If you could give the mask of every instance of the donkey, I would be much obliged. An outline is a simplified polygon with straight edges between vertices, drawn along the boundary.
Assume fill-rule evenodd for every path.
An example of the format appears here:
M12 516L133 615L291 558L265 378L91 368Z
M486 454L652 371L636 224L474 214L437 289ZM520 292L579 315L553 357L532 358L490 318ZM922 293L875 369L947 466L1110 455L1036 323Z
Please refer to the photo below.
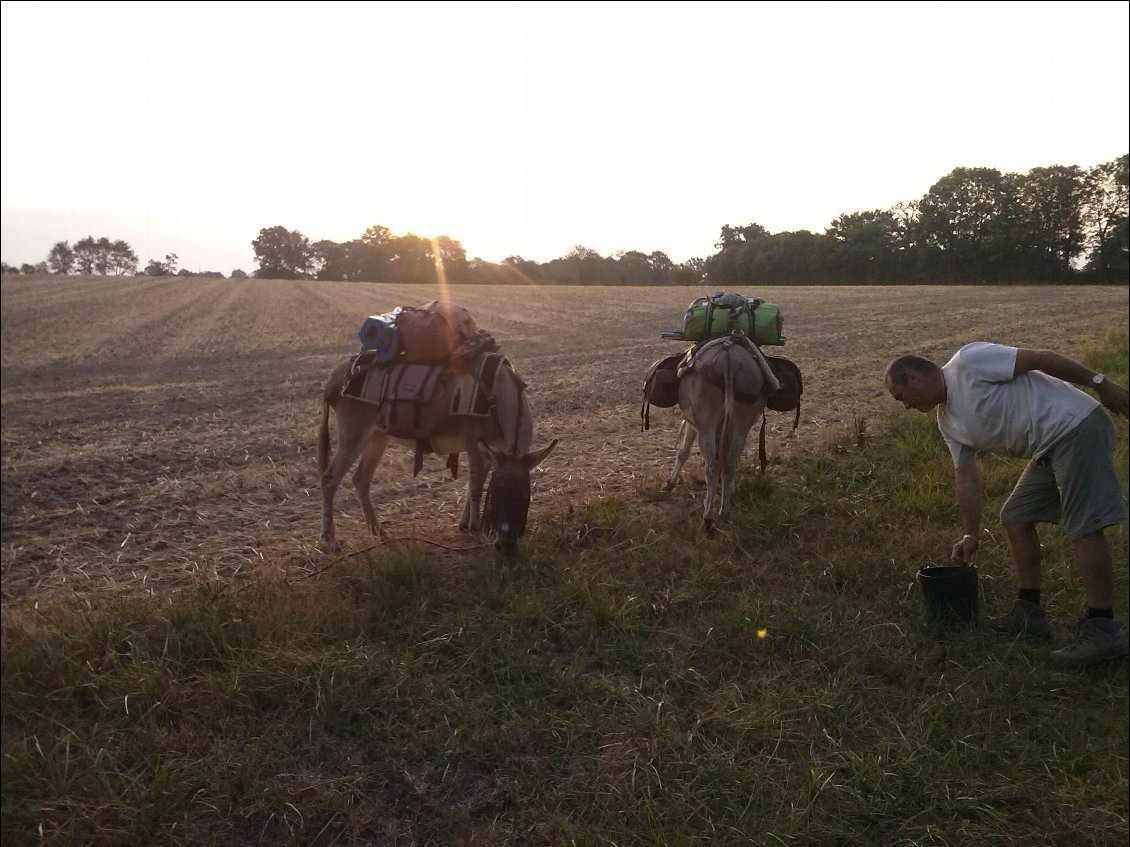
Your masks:
M491 417L447 416L429 440L433 452L454 456L465 451L469 465L466 503L459 524L461 530L480 531L485 517L487 531L495 534L499 546L511 553L524 532L530 499L530 472L558 445L556 439L543 449L531 453L532 415L521 379L508 365L499 368L492 390ZM369 531L375 536L383 536L370 496L372 478L390 440L415 450L416 442L390 437L377 423L379 406L344 395L353 360L341 361L332 372L324 388L318 440L318 464L322 494L322 541L329 552L342 549L336 538L333 517L333 498L348 469L361 457L352 479L363 509ZM337 451L331 460L329 437L329 409L334 408L337 432ZM493 469L488 490L485 515L479 510L488 465Z
M704 504L703 526L708 533L713 530L716 518L720 519L732 499L736 470L751 427L764 412L768 396L780 388L779 384L757 346L740 333L707 341L680 367L679 386L679 405L682 417L676 463L663 489L669 492L676 484L680 471L688 458L697 435L699 448L704 457L707 489Z

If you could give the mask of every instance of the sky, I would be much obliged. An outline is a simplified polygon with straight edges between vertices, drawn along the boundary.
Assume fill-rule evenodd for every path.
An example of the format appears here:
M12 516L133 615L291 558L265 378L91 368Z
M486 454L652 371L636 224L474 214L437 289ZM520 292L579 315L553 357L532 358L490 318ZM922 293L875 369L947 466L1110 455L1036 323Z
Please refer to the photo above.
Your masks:
M129 241L142 265L175 252L181 268L203 271L255 270L252 242L263 227L283 226L315 240L347 241L380 224L396 235L449 236L474 257L496 262L513 255L545 263L581 245L602 254L662 251L677 263L714 254L722 226L757 223L773 233L805 229L822 233L837 216L917 200L955 167L987 167L1017 173L1048 165L1094 166L1130 152L1130 2L814 2L342 3L322 2L2 2L0 28L2 260L11 265L44 261L53 243L91 236Z

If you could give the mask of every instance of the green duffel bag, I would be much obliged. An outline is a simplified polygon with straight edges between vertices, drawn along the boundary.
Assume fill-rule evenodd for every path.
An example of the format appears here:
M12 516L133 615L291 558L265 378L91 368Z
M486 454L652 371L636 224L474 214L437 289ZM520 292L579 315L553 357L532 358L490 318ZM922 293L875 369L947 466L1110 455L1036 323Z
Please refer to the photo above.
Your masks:
M691 342L732 334L735 329L759 345L781 346L786 342L783 333L783 320L778 306L760 300L733 293L718 293L694 301L685 313L682 338Z

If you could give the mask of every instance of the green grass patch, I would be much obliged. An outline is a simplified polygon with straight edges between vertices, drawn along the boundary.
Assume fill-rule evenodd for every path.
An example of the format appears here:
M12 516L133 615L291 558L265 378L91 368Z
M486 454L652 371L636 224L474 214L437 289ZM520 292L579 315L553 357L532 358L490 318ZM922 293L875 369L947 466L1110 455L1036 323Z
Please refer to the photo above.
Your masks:
M919 565L945 558L959 528L948 456L930 418L894 409L878 426L855 426L825 453L801 457L765 476L751 470L740 480L732 515L709 537L686 493L597 501L535 528L513 559L487 553L455 563L433 559L425 548L348 559L310 585L205 583L164 601L124 599L100 609L8 607L3 616L3 837L6 844L752 844L781 845L1122 844L1127 840L1127 662L1065 675L1049 670L1045 647L988 637L976 629L941 632L928 628L914 577ZM985 608L1002 610L1012 597L1004 540L994 516L1022 466L1013 460L986 460L985 524L991 533L978 558ZM1049 612L1061 636L1082 602L1067 543L1043 528ZM1126 526L1112 532L1119 616L1128 609ZM1089 361L1125 385L1128 347L1122 336ZM1119 469L1126 484L1126 421L1119 420Z

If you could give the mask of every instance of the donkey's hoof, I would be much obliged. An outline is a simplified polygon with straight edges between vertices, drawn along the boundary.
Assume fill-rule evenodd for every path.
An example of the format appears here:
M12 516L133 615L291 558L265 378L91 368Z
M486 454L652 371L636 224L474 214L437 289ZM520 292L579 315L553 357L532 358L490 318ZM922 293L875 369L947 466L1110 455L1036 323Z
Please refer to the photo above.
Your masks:
M710 518L704 518L703 523L703 529L706 535L710 535L714 533L715 529L715 521Z

